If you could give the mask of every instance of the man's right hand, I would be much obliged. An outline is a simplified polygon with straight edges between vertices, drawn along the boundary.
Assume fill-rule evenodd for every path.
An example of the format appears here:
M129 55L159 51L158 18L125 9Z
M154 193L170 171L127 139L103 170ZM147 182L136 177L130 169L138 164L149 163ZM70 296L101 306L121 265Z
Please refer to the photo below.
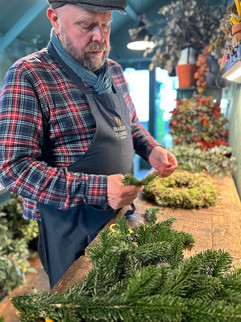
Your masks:
M107 192L108 204L115 210L132 204L133 202L137 197L138 193L144 189L144 186L125 185L121 180L125 177L121 174L117 174L113 175L107 176Z

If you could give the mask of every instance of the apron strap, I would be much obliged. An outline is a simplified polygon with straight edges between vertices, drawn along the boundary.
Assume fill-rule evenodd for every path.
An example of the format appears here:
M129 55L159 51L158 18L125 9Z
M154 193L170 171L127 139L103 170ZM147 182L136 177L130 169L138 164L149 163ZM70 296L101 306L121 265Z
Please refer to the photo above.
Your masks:
M131 209L126 211L125 215L126 219L130 219L131 217L134 213L136 209L135 205L133 203L129 206L131 206Z

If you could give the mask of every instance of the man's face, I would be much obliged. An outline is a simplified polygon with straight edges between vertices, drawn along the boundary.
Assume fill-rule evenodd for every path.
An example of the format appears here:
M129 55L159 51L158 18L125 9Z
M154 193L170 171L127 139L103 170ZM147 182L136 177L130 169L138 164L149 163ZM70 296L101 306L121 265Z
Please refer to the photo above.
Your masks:
M101 68L109 54L110 48L109 38L110 34L110 26L112 19L112 11L98 12L89 11L73 5L66 5L55 10L58 17L58 22L56 26L54 26L56 33L63 46L68 53L72 57L83 66L91 71L95 71Z

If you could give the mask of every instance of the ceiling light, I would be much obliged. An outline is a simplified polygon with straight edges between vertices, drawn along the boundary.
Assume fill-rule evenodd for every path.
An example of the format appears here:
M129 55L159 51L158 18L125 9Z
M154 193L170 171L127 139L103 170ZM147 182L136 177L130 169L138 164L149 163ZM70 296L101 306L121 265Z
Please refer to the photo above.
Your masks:
M127 48L133 50L145 50L149 48L154 48L155 44L154 43L151 39L152 37L151 35L146 28L146 26L145 24L141 19L135 33L134 33L131 38L133 40L127 44Z

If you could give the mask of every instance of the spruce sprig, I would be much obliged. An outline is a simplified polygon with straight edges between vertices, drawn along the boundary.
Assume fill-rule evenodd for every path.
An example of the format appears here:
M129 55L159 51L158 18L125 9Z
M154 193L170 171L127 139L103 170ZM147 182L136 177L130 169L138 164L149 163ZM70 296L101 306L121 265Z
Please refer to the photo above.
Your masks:
M158 176L158 173L156 172L155 172L148 174L146 177L141 180L139 180L132 174L126 174L123 179L122 182L127 185L131 185L138 186L144 185L144 186L150 183L154 178Z
M152 208L148 208L146 209L144 214L147 221L151 224L155 224L155 223L157 220L157 215L160 211L160 208L158 207L154 207Z

